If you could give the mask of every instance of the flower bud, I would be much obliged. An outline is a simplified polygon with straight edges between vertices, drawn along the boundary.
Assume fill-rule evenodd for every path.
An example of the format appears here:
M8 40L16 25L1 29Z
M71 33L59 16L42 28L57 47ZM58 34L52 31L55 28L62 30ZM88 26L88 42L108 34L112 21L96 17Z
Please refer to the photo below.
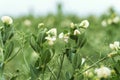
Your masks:
M75 28L75 24L73 23L71 23L70 26L73 30Z
M117 41L113 42L115 43L109 45L109 46L112 50L116 50L120 49L120 43Z
M32 24L30 20L26 19L24 22L24 25L27 26L31 26Z
M7 16L3 16L1 19L3 23L9 25L13 23L13 21L11 17Z
M40 28L44 26L44 23L39 23L38 26L38 28Z
M78 35L81 34L79 30L75 29L77 30L74 30L74 35Z
M64 37L64 33L62 33L64 32L60 33L58 37L60 38L60 39Z
M106 20L103 20L101 23L102 26L105 27L107 26L107 24Z
M54 36L57 36L57 29L55 28L50 29L47 33L46 31L46 34Z
M84 58L82 58L81 65L83 65L86 59Z
M79 27L80 26L84 28L88 28L89 24L88 20L84 20L80 23Z
M111 52L113 53L109 53L108 56L110 58L111 58L117 55L117 53L115 52Z
M67 44L68 42L68 41L70 33L66 33L65 35L62 31L62 33L60 33L58 37L61 39L63 39Z
M116 23L118 23L120 20L120 19L117 15L114 19L113 17L113 22Z

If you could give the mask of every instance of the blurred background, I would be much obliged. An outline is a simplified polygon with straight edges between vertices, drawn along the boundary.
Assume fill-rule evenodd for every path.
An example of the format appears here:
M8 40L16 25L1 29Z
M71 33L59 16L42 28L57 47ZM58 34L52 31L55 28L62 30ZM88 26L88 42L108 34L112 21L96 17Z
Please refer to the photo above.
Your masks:
M112 6L115 10L116 12L120 12L120 0L0 0L0 16L7 15L15 16L26 15L30 14L37 15L45 15L49 13L54 13L55 15L57 9L56 8L58 3L61 3L63 8L63 13L65 14L69 13L74 14L80 16L85 16L89 14L98 15L102 14L103 13L107 12L106 10L110 7Z

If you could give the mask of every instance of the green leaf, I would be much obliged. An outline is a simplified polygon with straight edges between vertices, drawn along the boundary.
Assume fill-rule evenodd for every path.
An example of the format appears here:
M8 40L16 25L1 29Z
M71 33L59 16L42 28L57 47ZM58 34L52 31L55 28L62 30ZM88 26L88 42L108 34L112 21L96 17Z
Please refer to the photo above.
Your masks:
M2 30L2 35L3 43L5 44L7 40L9 40L13 37L14 33L14 28L12 27L6 27L5 29L5 26L3 32Z
M36 37L32 35L30 40L30 44L34 51L39 53L41 48L40 47L37 43L35 38Z
M77 40L78 38L78 36L76 35L70 35L70 38L74 40Z
M72 64L74 69L76 69L80 68L81 62L81 58L79 54L80 53L75 53L77 54L73 55L73 59Z
M66 72L66 79L69 80L70 80L71 76L70 72Z
M41 55L41 59L43 63L43 64L47 64L51 59L51 53L49 49L48 49L43 53Z
M82 48L85 44L87 40L85 36L85 34L81 34L76 41L77 45L77 47L78 47Z
M9 58L11 55L13 51L14 47L14 43L12 42L10 42L7 46L5 52L5 60Z
M46 30L42 31L41 31L38 36L37 39L37 43L41 45L42 44L47 40L45 38L46 34Z
M115 66L114 64L114 69L117 75L120 75L120 69L119 71L120 67L120 60L118 60L115 64L114 62Z
M35 66L34 68L31 64L30 67L30 72L31 80L37 80L39 78L40 72L38 69L37 70Z

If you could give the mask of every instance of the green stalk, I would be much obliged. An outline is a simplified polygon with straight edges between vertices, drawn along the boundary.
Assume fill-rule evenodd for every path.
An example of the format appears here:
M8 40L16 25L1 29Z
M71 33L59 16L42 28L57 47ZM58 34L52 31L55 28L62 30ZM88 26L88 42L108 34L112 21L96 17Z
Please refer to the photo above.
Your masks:
M88 68L84 70L77 74L78 75L83 73L95 66L97 64L109 58L107 55L106 57L104 57L93 64Z
M4 70L4 65L5 67L4 60L4 55L3 50L4 46L2 36L0 31L0 36L1 48L2 60L2 62L0 62L0 80L3 80L4 78L3 74Z
M4 63L1 63L0 68L0 80L4 80L4 74L3 76L4 67Z
M57 78L53 71L52 71L48 65L47 66L48 68L51 73L56 80L57 80Z
M60 74L61 73L64 60L65 53L64 55L63 53L62 58L59 71L57 77L57 79L55 80L59 80Z
M107 56L105 57L104 57L93 64L88 68L77 74L77 75L81 74L95 66L97 64L109 58L111 58ZM116 56L120 54L117 54L113 56L112 59Z
M25 56L23 49L24 49L26 41L25 43L24 39L25 39L24 33L22 37L23 37L21 48L22 48L21 51L23 55L23 59L28 70L29 71L30 70L29 67L28 63Z

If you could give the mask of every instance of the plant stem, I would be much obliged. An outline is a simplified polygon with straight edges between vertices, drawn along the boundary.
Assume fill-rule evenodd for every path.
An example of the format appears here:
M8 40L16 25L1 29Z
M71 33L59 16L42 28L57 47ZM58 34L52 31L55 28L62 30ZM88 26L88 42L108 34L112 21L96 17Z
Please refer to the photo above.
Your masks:
M22 48L19 48L19 49L13 56L9 58L5 61L4 62L5 64L12 60L16 55L17 57L17 55L20 51Z
M21 48L22 48L21 52L22 51L24 61L26 66L29 72L29 69L30 71L28 63L25 56L23 49L24 49L25 45L26 41L25 43L25 37L23 33L23 38Z
M110 57L103 57L103 58L99 60L93 64L88 68L77 74L78 75L83 73L93 67L97 64L109 58Z
M4 78L3 74L4 68L4 63L1 63L0 66L0 80L3 80Z
M61 73L64 60L65 53L64 55L63 53L62 58L59 71L57 77L57 79L55 80L59 80L60 74Z
M2 37L1 32L0 30L0 41L1 45L0 43L1 48L0 46L0 52L2 55L2 61L0 63L0 80L3 80L4 78L3 74L4 70L4 65L5 67L4 60L4 55L3 50L4 46Z
M57 79L56 75L54 73L50 68L47 64L47 66L48 68L51 73L55 79Z
M28 61L27 63L27 61L23 52L23 58L26 66L29 71Z

